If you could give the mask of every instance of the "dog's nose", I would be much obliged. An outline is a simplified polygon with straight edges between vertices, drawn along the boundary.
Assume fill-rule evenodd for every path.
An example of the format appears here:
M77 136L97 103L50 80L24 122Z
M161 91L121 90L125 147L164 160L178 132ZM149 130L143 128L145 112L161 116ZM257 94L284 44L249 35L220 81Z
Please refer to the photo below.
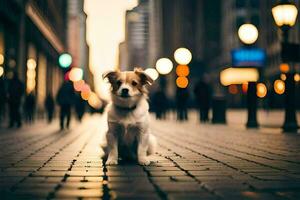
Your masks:
M128 96L129 90L127 88L124 88L121 90L122 96Z

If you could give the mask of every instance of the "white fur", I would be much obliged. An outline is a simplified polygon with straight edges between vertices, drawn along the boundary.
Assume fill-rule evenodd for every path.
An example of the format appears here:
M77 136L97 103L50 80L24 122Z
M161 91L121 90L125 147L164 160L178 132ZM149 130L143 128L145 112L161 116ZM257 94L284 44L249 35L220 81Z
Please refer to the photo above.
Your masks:
M140 165L150 165L150 160L147 155L155 153L156 140L155 136L150 133L149 122L149 115L148 111L149 107L148 103L146 99L143 95L138 97L134 96L129 98L124 99L116 95L112 95L112 102L108 106L108 126L109 128L107 133L108 153L108 158L106 162L107 165L111 165L118 164L118 141L121 140L122 144L126 144L130 148L133 144L134 140L138 141L137 142L137 159ZM134 105L134 109L121 109L118 107L132 108Z

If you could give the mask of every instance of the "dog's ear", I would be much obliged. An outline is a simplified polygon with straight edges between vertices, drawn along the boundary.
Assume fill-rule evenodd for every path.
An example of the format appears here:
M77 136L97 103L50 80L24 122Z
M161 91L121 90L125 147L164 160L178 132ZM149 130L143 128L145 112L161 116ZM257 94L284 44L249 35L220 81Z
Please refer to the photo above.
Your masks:
M102 76L103 79L107 78L108 80L111 84L115 82L117 80L118 74L120 72L116 71L111 71L104 73Z
M136 68L135 67L134 72L140 77L142 85L147 85L145 84L152 85L154 81L149 75L148 75L140 68Z

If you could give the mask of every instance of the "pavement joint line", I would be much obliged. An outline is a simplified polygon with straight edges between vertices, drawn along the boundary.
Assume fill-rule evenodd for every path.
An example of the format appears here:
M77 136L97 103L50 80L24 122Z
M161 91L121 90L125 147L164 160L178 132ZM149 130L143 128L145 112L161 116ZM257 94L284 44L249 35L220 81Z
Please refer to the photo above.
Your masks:
M28 175L24 177L18 182L12 186L11 185L10 191L12 192L16 189L17 185L18 185L23 182L29 177L31 177L35 174L34 173L38 171L44 166L52 159L54 158L52 157L50 157L41 167L37 168L38 169L34 172L29 173ZM63 149L70 145L78 139L81 138L76 136L82 136L81 132L78 133L80 134L75 135L69 143L65 144L62 148ZM49 143L42 148L40 150L47 147L48 146L54 143L54 141L53 141ZM60 135L62 136L58 137L60 139L64 136L66 135ZM57 152L54 155L54 157L59 154L56 154Z
M13 152L7 153L9 154L5 154L1 156L0 155L0 159L1 159L10 155L20 152L25 149L29 147L27 146L29 146L36 143L40 142L52 136L52 134L56 134L58 132L56 131L57 132L47 134L46 136L42 136L39 138L33 141L30 141L30 143L27 143L26 146L20 148Z
M49 198L50 199L55 198L55 193L62 187L61 183L64 182L66 182L69 176L67 173L66 173L61 181L54 190L52 195L48 197L47 196L47 200ZM90 132L88 136L86 136L86 140L85 142L80 149L82 149L77 153L76 157L79 157L82 152L83 149L86 148L87 145L89 141L93 136L92 131L88 131ZM70 142L67 146L63 146L61 151L66 148L66 147L70 145L78 139L81 138L76 136L85 136L81 133L87 129L84 129L83 131L76 135L75 139ZM77 161L77 159L73 159L71 163L69 169L68 167L68 171L71 171L73 167Z
M151 175L149 171L149 170L146 169L144 165L143 167L143 171L147 174L147 177L150 183L151 183L159 197L163 200L168 200L168 196L167 195L164 191L159 188L159 187L151 177Z
M198 183L201 187L202 188L206 191L213 195L214 195L219 198L221 198L221 196L219 196L219 195L214 192L216 191L211 190L208 188L199 180L187 170L183 169L179 164L168 156L163 156L169 160L177 167L182 171L183 171L190 177ZM178 154L177 153L172 151L175 155L181 157L182 159L182 156ZM161 145L160 145L161 147L165 148L167 147L165 147Z
M226 146L214 143L210 140L205 140L204 138L197 135L196 134L195 138L197 138L197 141L200 140L204 142L205 144L209 143L210 144L214 144L212 145L217 146L221 148L224 148L229 150L238 152L253 156L262 158L270 160L276 160L274 159L263 156L258 155L249 153L244 151L241 151L235 148L230 148ZM284 155L277 154L267 151L259 149L256 149L256 150L269 153L271 154L283 156ZM230 144L235 144L241 146L246 146L251 149L255 149L256 148L252 148L246 145L239 145L238 143L226 142L225 143ZM300 164L300 162L294 162L282 159L278 159L278 160ZM187 133L187 131L184 131L184 133ZM222 140L223 143L225 142ZM189 133L188 135L190 135Z
M209 149L216 152L229 156L243 160L257 164L263 166L278 170L280 170L291 173L289 170L276 167L262 163L251 160L245 158L239 157L241 156L236 156L232 154L228 153L221 152L218 150L211 147L209 147L205 145L201 144L197 144L193 142L188 141L188 143L195 145L205 147L203 148ZM183 147L190 150L195 153L197 153L201 155L205 155L203 154L202 154L196 151L191 149L192 148ZM166 140L167 140L172 143L175 144L180 145L178 144L173 141L169 139L166 139L166 137L163 138ZM174 136L174 139L176 139L176 136ZM234 168L233 166L230 167ZM243 170L238 170L241 171ZM162 135L161 137L163 137ZM219 162L221 162L220 160ZM228 166L230 166L229 164Z

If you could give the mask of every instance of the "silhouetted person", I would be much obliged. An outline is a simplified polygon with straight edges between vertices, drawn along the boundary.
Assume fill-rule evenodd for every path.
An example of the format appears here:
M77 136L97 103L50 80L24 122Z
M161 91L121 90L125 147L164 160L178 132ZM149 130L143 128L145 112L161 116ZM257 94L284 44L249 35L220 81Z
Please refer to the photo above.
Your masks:
M164 119L166 118L166 114L168 102L168 100L164 92L160 89L156 92L155 92L152 98L152 100L151 102L153 106L153 111L154 111L156 115L156 119Z
M64 81L58 92L56 100L60 107L60 126L61 130L65 128L69 128L70 121L71 117L71 107L74 101L74 92L72 83L69 81Z
M196 102L199 110L199 118L201 122L208 122L209 120L209 116L208 118L209 113L211 98L211 89L210 85L205 82L201 80L199 80L196 85L194 89L194 93L196 98Z
M8 95L9 115L10 120L9 123L9 127L13 127L16 123L17 127L21 127L22 123L21 122L21 116L20 109L22 97L24 93L24 85L19 79L17 73L15 73L14 72L13 77L9 82L8 87L8 92L7 90Z
M177 116L177 120L183 121L188 120L188 106L189 92L187 88L183 89L179 88L177 88L176 94L176 98Z
M34 116L36 104L36 99L33 93L32 92L28 94L25 98L24 106L24 110L25 118L26 122L31 123L34 121Z
M81 121L83 116L85 112L85 108L86 102L82 99L80 95L75 95L75 109L77 116L77 118L80 122Z
M47 113L47 117L48 123L51 123L52 122L55 106L55 104L53 96L49 93L46 98L45 101L44 106L45 104L45 109Z
M6 88L5 79L2 77L0 77L0 121L2 122L4 120L5 116L5 112L6 98Z

